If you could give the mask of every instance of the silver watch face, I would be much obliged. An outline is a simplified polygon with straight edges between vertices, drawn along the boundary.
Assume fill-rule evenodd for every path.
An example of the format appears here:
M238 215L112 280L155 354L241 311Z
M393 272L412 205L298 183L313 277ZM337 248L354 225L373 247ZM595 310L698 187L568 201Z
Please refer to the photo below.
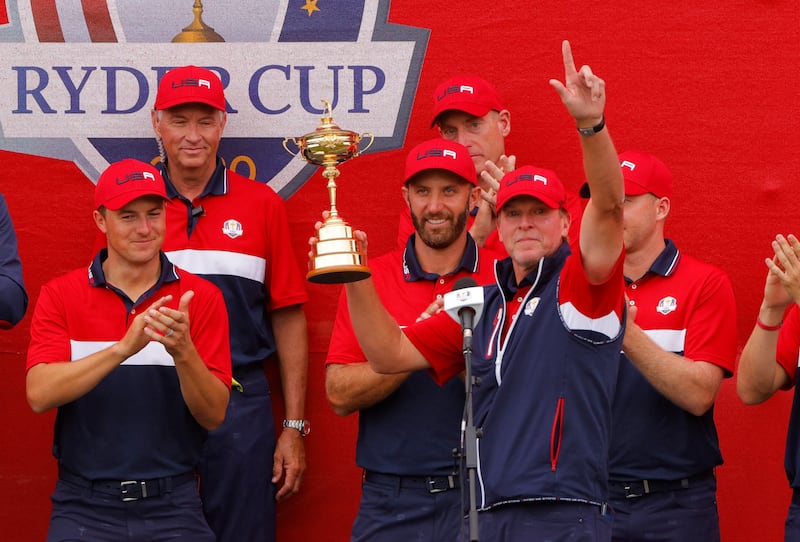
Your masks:
M291 428L299 431L302 436L306 436L310 431L310 423L306 420L284 420L283 425L284 428Z

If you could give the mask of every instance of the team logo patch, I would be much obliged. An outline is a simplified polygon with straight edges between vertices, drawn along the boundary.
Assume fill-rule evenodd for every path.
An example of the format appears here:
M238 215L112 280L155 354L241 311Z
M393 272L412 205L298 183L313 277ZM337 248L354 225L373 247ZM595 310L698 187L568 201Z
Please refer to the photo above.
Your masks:
M529 300L526 304L523 311L526 316L532 316L538 305L540 301L540 297L536 297Z
M196 16L191 2L94 0L90 1L58 0L44 1L8 0L0 3L0 135L0 149L72 161L95 183L108 164L128 157L155 164L160 158L150 119L159 80L172 67L194 64L204 66L217 74L224 85L228 118L219 152L227 166L243 176L267 182L286 200L319 169L286 153L282 145L284 137L299 137L317 127L324 112L323 98L330 102L337 122L345 129L374 134L373 151L402 148L428 38L427 29L388 23L390 0L283 0L279 2L248 0L197 3L206 31L192 36L194 42L179 39Z
M676 310L677 308L677 301L674 297L668 296L661 299L658 303L656 308L657 312L661 313L662 315L666 315Z
M222 228L222 232L226 235L233 239L243 235L243 228L240 222L233 219L230 219L225 221Z

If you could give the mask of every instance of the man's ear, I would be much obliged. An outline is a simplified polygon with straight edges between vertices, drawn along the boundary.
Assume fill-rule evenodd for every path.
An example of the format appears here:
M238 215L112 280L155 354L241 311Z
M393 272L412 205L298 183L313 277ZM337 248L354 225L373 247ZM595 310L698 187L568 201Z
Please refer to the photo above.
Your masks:
M657 220L665 220L669 214L671 209L671 202L669 198L665 197L661 197L658 202L657 211Z
M562 228L562 238L568 239L568 235L572 220L571 214L565 209L563 208L559 211L563 221Z
M160 133L158 127L158 112L154 109L152 110L151 111L151 121L154 132L157 138L161 138Z
M482 189L478 186L473 186L470 193L469 200L469 209L472 209L481 203L482 197L481 199Z
M93 210L93 218L95 223L97 227L103 234L107 234L107 227L106 222L105 215L98 210Z
M500 131L503 137L507 137L510 133L511 129L511 125L510 112L504 109L498 113L498 123L500 127Z

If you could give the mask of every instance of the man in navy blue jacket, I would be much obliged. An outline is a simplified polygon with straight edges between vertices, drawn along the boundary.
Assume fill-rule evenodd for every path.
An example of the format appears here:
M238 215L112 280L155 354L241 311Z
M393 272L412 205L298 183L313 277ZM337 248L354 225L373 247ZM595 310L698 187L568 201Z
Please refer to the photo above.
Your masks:
M579 241L571 247L566 241L570 225L564 186L552 171L527 166L504 174L496 198L499 235L510 257L496 264L496 284L484 287L483 316L474 328L472 370L479 384L474 388L475 423L482 433L477 442L477 503L480 541L609 541L612 533L608 510L607 463L611 432L611 408L624 329L623 232L623 182L616 151L604 123L605 83L586 66L576 70L568 41L562 45L566 82L550 80L578 128L586 177L593 192L583 216ZM464 368L461 325L445 311L401 330L382 306L371 279L346 284L350 316L360 344L373 370L384 374L428 368L440 384L461 373ZM363 242L367 235L357 232Z
M18 252L17 239L11 218L4 198L0 193L0 328L10 328L17 324L23 317L27 308L28 298L23 282L22 267Z

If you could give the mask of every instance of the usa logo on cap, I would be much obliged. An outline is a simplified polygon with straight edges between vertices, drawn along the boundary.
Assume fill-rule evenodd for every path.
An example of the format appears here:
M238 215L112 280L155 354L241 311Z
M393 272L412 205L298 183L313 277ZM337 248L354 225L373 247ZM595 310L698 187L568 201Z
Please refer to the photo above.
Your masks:
M147 196L154 196L167 199L164 181L160 173L151 164L132 159L126 159L111 164L101 175L95 188L95 209L102 207L113 210L118 210L137 198Z
M423 171L435 169L445 170L455 174L471 184L477 184L477 174L471 157L467 148L459 143L441 138L435 138L423 142L415 146L407 155L405 173L402 182L406 183L419 173Z
M504 175L500 183L496 201L496 207L498 211L511 199L518 196L529 196L538 199L553 209L561 207L566 199L566 192L559 178L553 171L532 166L523 166Z

